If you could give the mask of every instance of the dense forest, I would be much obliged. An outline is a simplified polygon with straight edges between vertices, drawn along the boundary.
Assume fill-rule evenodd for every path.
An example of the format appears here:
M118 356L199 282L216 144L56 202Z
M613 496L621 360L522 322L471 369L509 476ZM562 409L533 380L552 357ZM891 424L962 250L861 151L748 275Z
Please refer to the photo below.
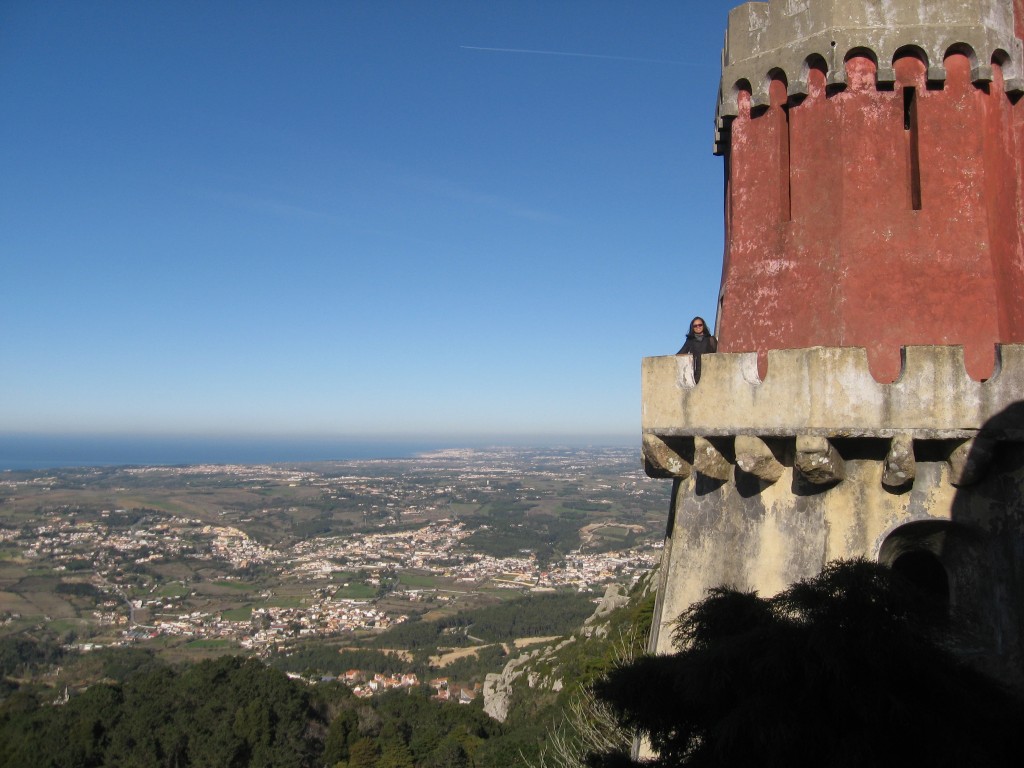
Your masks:
M251 659L224 657L178 670L159 663L131 672L123 682L93 685L61 706L43 706L27 693L10 697L0 707L0 766L6 768L120 766L124 768L202 766L300 768L316 766L448 766L475 765L508 765L510 757L499 748L502 728L477 708L431 702L428 689L392 693L368 703L357 699L339 683L310 687Z
M94 684L61 706L42 706L28 694L16 694L4 702L0 715L0 766L18 767L159 766L315 766L322 751L314 734L326 730L327 711L322 701L315 701L310 692L257 661L225 656L219 660L197 664L181 671L159 663L131 672L123 682Z

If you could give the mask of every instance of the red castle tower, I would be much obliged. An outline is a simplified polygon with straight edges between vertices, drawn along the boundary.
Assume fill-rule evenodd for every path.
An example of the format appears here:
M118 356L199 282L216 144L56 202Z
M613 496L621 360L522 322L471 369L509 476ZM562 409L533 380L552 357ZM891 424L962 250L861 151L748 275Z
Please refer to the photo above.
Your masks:
M916 0L882 3L841 0L778 0L743 5L730 12L717 117L716 153L725 157L725 249L718 332L722 352L758 351L763 374L766 350L819 346L866 347L872 372L879 381L893 381L900 371L900 346L915 344L963 345L968 373L977 380L992 376L994 343L1024 342L1024 246L1022 232L1024 113L1016 107L1022 89L1020 52L1024 1L921 2Z
M689 355L646 358L643 363L643 449L648 475L674 479L651 649L671 651L671 621L715 585L727 584L769 595L816 573L830 560L863 556L899 570L950 608L969 615L987 652L985 664L1024 679L1024 228L1023 0L776 0L742 4L729 15L716 120L716 151L725 161L725 249L717 328L720 353L704 356L699 384Z

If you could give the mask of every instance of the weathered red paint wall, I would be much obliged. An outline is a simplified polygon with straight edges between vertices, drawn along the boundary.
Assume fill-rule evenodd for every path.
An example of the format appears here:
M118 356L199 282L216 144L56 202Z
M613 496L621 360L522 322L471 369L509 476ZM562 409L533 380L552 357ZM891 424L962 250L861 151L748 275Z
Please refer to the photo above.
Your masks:
M1021 207L1024 183L1024 158L1019 154L1024 147L1024 105L1013 106L1003 94L1003 71L997 64L994 68L994 78L986 98L986 177L988 184L985 194L989 204L990 229L994 234L992 254L994 273L1004 295L999 307L999 323L1000 339L1020 339L1024 332L1024 239L1020 234L1023 228Z
M1004 91L999 66L990 86L974 86L968 56L957 53L945 58L946 80L941 88L926 83L924 62L911 52L894 60L895 87L878 90L872 59L853 55L847 62L847 86L827 94L824 72L813 68L808 77L808 96L798 103L786 103L786 84L780 77L771 84L771 106L751 117L749 94L740 93L740 114L732 121L727 152L726 243L718 333L721 351L760 351L763 376L765 354L769 349L817 346L866 346L873 375L880 381L891 381L900 373L900 346L916 344L963 344L968 373L978 380L992 375L995 342L1024 342L1024 250L1022 244L1020 147L1024 146L1024 104L1014 104ZM915 88L917 128L905 129L904 91ZM914 210L911 158L916 130L920 209Z

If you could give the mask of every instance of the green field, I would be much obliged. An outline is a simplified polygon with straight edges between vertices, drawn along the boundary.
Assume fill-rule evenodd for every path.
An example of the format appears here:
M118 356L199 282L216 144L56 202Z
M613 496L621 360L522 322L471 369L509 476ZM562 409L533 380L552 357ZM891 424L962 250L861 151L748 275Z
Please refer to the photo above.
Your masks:
M59 633L69 630L80 630L89 625L84 620L78 619L62 619L53 621L48 624L48 628L53 631Z
M399 575L400 583L406 586L416 588L436 588L442 580L437 577L428 575L404 572Z
M377 593L377 589L371 585L360 583L354 583L347 586L341 587L334 592L334 599L341 599L364 600L374 598Z
M216 586L222 587L237 591L252 591L258 588L251 583L235 581L217 581L213 583Z
M182 597L186 596L191 592L190 588L180 583L172 583L164 586L157 592L157 596L162 597Z
M449 506L452 515L456 517L467 514L475 514L481 509L481 505L478 503L462 503L452 502Z
M235 647L235 645L232 641L225 639L201 639L191 641L186 644L189 649L208 649L223 650Z
M266 602L267 607L286 608L298 608L303 606L304 602L303 598L295 596L288 596L282 595L269 598Z
M36 613L35 606L19 594L12 592L4 591L0 591L0 611L15 613L19 613L24 615Z
M221 612L221 619L228 621L249 621L252 617L252 605L247 605L237 608L225 610Z

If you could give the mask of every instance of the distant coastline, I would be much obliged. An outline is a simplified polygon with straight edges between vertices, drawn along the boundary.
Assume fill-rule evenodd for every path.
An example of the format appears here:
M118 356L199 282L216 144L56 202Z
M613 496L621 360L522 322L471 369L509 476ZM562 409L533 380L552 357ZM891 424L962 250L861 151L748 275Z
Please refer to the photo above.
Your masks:
M229 464L260 464L369 459L407 459L424 452L456 448L479 448L499 446L530 447L628 447L638 441L624 436L496 436L389 439L302 437L222 437L4 434L0 433L0 471L29 470L86 466Z

